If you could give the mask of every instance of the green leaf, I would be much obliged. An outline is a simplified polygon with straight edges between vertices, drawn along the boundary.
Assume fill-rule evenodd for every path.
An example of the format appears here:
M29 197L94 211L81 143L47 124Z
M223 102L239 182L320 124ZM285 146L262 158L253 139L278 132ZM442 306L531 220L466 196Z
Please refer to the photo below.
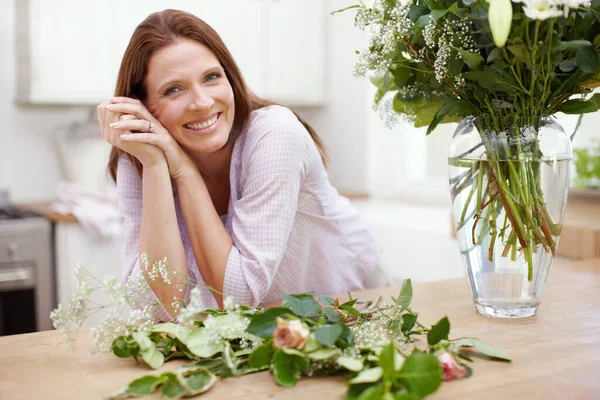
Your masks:
M166 398L171 399L178 398L186 394L186 389L179 381L177 377L174 373L167 372L162 375L165 379L161 392Z
M383 399L383 388L380 386L371 386L362 392L357 398L357 400L379 400Z
M600 59L592 44L586 40L573 40L569 41L562 41L558 43L557 48L563 50L575 51L577 65L583 72L590 73L597 72L600 68Z
M533 66L531 55L528 49L525 45L508 45L507 48L519 62L525 63L529 67Z
M483 65L484 61L483 57L477 53L470 52L460 48L455 48L460 54L466 65L472 70L477 70Z
M436 9L431 11L431 16L435 22L436 21L438 20L448 13L448 10L446 9Z
M431 329L428 333L427 338L429 346L439 343L442 339L447 339L450 331L450 324L448 318L444 317L435 325Z
M401 312L409 307L412 300L413 291L412 290L412 284L410 279L405 279L402 284L399 296L396 300L396 311Z
M116 356L120 358L126 358L131 357L132 353L132 349L128 346L127 342L124 336L121 336L116 338L113 342L111 346L111 349Z
M343 323L336 323L334 324L326 325L314 328L315 339L321 344L327 346L332 346L341 335L343 332Z
M349 327L344 324L342 324L342 333L340 334L338 342L336 343L337 347L339 347L343 349L349 346L355 345L354 344L354 337Z
M431 14L427 14L425 15L421 15L415 23L415 28L418 28L423 29L429 22L432 17Z
M284 314L290 314L293 312L287 308L280 307L278 308L271 308L265 311L264 313L255 315L252 319L246 330L249 333L257 336L264 337L272 337L274 330L276 326L276 317L280 316Z
M362 361L357 359L346 356L341 356L336 360L338 364L339 365L346 369L354 372L358 372L362 370L364 367Z
M376 367L368 369L362 371L354 378L348 382L349 384L370 383L377 382L382 378L383 374L383 369L380 367Z
M320 297L319 295L319 302L322 304L330 305L334 305L335 304L335 300L332 298L325 296L321 295Z
M336 348L323 348L310 353L305 354L311 359L316 360L325 360L341 354L341 350Z
M442 383L442 370L438 360L435 356L431 355L415 350L405 361L397 376L399 380L403 383L410 392L420 397L424 397L436 391Z
M209 390L217 381L217 377L205 368L201 367L194 366L190 367L182 367L178 370L177 375L181 383L185 383L186 389L186 396L191 395L195 395L203 393Z
M469 71L463 74L465 79L478 82L484 88L493 91L503 92L511 95L515 95L520 91L522 91L517 85L510 75L501 75L488 67L481 71Z
M138 344L140 348L140 353L143 359L151 368L156 369L160 367L164 362L164 354L158 350L155 343L150 339L146 333L142 332L133 332L131 336Z
M564 102L557 107L556 111L565 113L566 114L583 114L597 111L600 107L600 94L596 93L589 100L585 100L579 99L568 100Z
M436 113L432 121L427 130L427 135L429 135L437 126L442 120L448 116L459 115L463 117L473 113L473 108L469 102L455 98L446 98L442 106ZM478 71L470 71L473 72L480 72Z
M328 306L323 306L323 310L327 318L330 322L335 322L333 323L340 321L341 317L339 313L335 311L334 307Z
M394 381L395 371L395 364L394 359L396 350L393 342L389 342L391 343L385 346L379 355L379 363L383 370L383 378L384 382L392 383Z
M294 355L303 358L307 358L307 354L304 353L304 352L291 348L282 348L281 350L285 353L289 355Z
M490 67L490 69L494 71L503 70L508 68L511 66L506 61L500 60L502 61L497 61L493 63Z
M309 317L315 316L321 314L321 305L314 299L314 295L311 293L310 294L306 293L308 294L290 295L283 296L283 301L282 306L288 308L298 316Z
M512 361L512 359L506 354L499 350L495 349L489 345L477 339L473 338L462 338L457 340L453 341L450 347L452 350L456 350L462 347L474 347L478 351L483 354L489 357L506 361Z
M458 3L459 2L455 2L448 8L448 12L449 12L455 15L460 18L464 18L467 10L464 8L459 8Z
M161 375L146 375L130 382L128 386L120 393L112 397L118 399L123 399L131 397L140 397L149 395L153 393L159 385L167 380Z
M295 385L299 377L301 372L306 370L309 365L309 360L293 355L288 355L280 349L275 352L273 359L273 374L278 384L282 386L290 387Z
M248 359L249 365L253 368L262 368L266 366L270 365L274 352L273 346L271 341L268 342L256 348L250 355Z
M388 71L385 75L381 76L374 75L369 77L370 82L376 87L381 90L385 93L391 91L398 90L398 87L396 85L395 80L390 77L390 73ZM332 303L325 303L328 304L334 304ZM322 297L324 296L321 296L318 298Z
M399 92L394 98L393 103L393 107L396 112L400 114L405 114L415 118L410 118L413 122L413 126L417 127L421 127L429 125L434 117L435 114L443 104L439 101L435 100L411 99L406 99L401 97Z
M429 13L429 9L426 7L421 5L411 4L409 8L409 11L407 15L411 21L411 22L415 23L420 17Z
M195 355L204 358L209 358L222 351L224 347L222 341L216 341L212 340L212 335L206 332L205 327L200 327L195 329L188 335L185 343L189 351Z
M339 308L349 313L350 315L355 316L357 317L361 315L361 314L358 310L351 306L343 304Z
M403 322L402 324L401 331L405 333L409 332L414 326L417 320L417 316L413 314L408 314L408 313L402 315Z
M169 322L166 323L159 324L152 326L151 332L166 333L173 337L178 339L184 343L186 338L191 331L190 329L182 325Z
M308 340L307 342L303 349L304 352L311 352L315 351L321 347L321 345L316 341L315 337L314 332L310 332Z
M499 48L494 48L490 53L487 58L487 63L490 64L495 61L504 61L504 56L501 49Z
M404 392L405 393L395 393L393 399L396 400L421 400L421 397L413 394Z

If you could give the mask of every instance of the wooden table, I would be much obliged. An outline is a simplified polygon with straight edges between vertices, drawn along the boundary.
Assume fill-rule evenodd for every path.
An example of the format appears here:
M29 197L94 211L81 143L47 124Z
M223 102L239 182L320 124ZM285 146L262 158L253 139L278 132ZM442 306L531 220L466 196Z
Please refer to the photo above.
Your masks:
M433 324L446 314L451 322L451 338L462 336L476 337L509 354L513 359L512 364L476 359L472 365L475 374L469 379L445 383L431 399L600 399L600 259L565 264L557 264L551 273L543 302L537 316L518 320L492 319L475 314L466 279L456 279L414 285L413 309L419 312L424 322ZM61 336L55 330L0 338L0 399L103 399L118 391L133 379L152 371L144 365L136 365L132 359L123 360L112 356L88 356L92 339L88 330L80 334L76 350L69 351L64 347ZM295 388L289 389L277 386L268 372L220 381L203 397L218 399L342 399L345 391L340 378L303 378ZM397 296L398 287L360 292L360 298L374 298L378 293ZM180 361L172 361L162 367L161 371L179 365Z

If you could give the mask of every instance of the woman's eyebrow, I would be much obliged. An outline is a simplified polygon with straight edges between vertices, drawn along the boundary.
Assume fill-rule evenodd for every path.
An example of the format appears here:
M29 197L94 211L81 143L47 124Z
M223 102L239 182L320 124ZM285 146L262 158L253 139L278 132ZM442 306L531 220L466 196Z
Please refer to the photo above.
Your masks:
M181 79L179 78L175 78L177 79L172 79L159 86L158 93L162 92L165 88L171 85L180 81ZM202 72L202 76L208 73L217 69L218 69L224 72L224 68L220 65L216 65L209 68L208 68Z

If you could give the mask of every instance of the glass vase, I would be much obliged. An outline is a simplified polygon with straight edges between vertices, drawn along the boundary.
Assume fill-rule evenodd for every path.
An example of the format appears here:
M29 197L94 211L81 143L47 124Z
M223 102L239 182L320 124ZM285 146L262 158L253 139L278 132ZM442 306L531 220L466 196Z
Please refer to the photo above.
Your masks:
M449 147L449 179L454 221L459 247L477 311L486 317L517 318L533 316L537 312L552 265L560 236L570 181L571 145L569 138L553 116L504 116L485 115L466 118L459 123Z

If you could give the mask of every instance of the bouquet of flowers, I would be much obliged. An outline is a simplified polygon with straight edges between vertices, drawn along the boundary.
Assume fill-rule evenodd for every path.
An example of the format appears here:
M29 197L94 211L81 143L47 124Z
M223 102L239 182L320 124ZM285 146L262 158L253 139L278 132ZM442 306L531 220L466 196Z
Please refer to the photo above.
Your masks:
M373 302L350 298L346 301L323 296L316 297L311 293L284 295L281 307L267 309L237 304L233 298L225 298L224 309L207 309L203 306L199 289L193 288L188 302L168 306L179 310L177 318L172 322L160 323L152 318L152 303L139 310L139 297L149 288L141 282L142 274L124 285L109 277L101 282L79 265L75 273L79 288L68 305L60 307L50 315L55 325L73 345L74 334L90 313L104 308L111 310L100 325L94 328L94 352L113 352L117 357L139 359L155 370L171 359L187 359L191 362L167 372L144 375L130 383L112 398L142 397L157 392L170 399L198 395L207 391L221 378L226 378L264 371L271 371L277 383L283 386L294 386L300 377L342 374L349 376L347 398L393 398L420 399L436 391L443 381L471 376L472 371L466 364L473 351L493 360L511 361L507 355L474 338L449 339L450 321L445 317L431 327L420 322L417 313L411 309L412 287L410 279L405 281L397 298L390 304L383 304L380 297ZM165 259L145 266L153 280L159 283L171 281ZM91 304L89 298L96 291L106 292L109 305ZM419 340L419 336L426 336L426 342ZM127 319L125 309L132 310Z
M480 141L450 157L452 198L468 193L461 210L455 210L458 229L469 230L473 245L480 244L484 235L490 236L488 260L492 261L496 238L502 241L501 256L524 254L531 280L532 255L540 247L553 256L561 229L560 217L549 212L541 181L547 161L558 161L540 147L538 135L541 129L554 124L549 117L558 112L573 114L582 114L597 111L600 107L600 95L591 93L600 83L600 0L573 0L376 0L368 5L366 0L348 9L357 9L355 25L370 32L369 47L361 52L355 68L355 76L369 76L377 91L374 101L375 107L388 122L393 122L399 114L419 128L427 126L427 135L441 123L463 121L458 129L479 131ZM569 148L568 155L551 167L568 176Z

